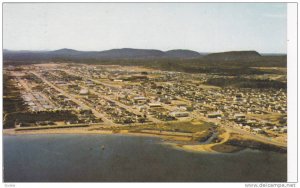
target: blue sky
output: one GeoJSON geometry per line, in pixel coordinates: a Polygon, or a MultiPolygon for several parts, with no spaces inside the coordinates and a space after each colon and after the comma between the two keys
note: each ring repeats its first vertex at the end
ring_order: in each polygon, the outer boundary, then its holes
{"type": "Polygon", "coordinates": [[[5,49],[20,50],[53,50],[63,48],[70,48],[80,50],[103,50],[128,47],[135,48],[168,50],[173,49],[189,49],[201,52],[217,52],[235,50],[255,50],[262,53],[286,53],[287,41],[287,5],[283,3],[92,3],[53,3],[49,4],[45,3],[5,3],[3,7],[3,44],[5,49]]]}

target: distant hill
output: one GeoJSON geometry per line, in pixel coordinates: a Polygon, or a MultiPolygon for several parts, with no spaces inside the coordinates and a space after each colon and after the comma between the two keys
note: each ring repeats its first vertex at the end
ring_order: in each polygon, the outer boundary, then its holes
{"type": "Polygon", "coordinates": [[[51,53],[58,54],[72,54],[79,53],[81,52],[76,50],[65,48],[61,49],[52,51],[48,51],[51,53]]]}
{"type": "Polygon", "coordinates": [[[127,48],[124,48],[120,49],[115,49],[104,51],[98,52],[97,57],[98,58],[107,58],[111,59],[120,58],[158,58],[163,57],[165,53],[162,51],[158,50],[138,49],[127,48]]]}
{"type": "Polygon", "coordinates": [[[63,49],[52,51],[17,51],[3,50],[3,62],[7,65],[19,65],[41,63],[47,61],[51,61],[59,63],[67,63],[71,61],[75,63],[87,64],[104,65],[140,66],[158,69],[160,70],[193,73],[208,73],[212,74],[237,76],[244,75],[277,74],[277,73],[268,69],[259,69],[256,67],[279,67],[286,68],[287,64],[287,55],[262,55],[254,51],[240,51],[204,54],[188,50],[172,50],[165,52],[158,50],[151,50],[126,48],[124,49],[115,49],[104,51],[78,51],[70,49],[63,49]]]}
{"type": "Polygon", "coordinates": [[[95,64],[109,64],[129,66],[133,65],[150,67],[165,70],[177,71],[193,73],[213,73],[222,74],[226,73],[231,74],[252,74],[260,72],[261,74],[268,73],[265,71],[254,69],[251,67],[286,67],[287,55],[260,54],[255,51],[235,51],[205,54],[189,50],[178,49],[176,50],[164,51],[152,49],[134,49],[130,48],[114,49],[103,51],[79,51],[66,48],[52,51],[19,51],[3,50],[3,60],[5,64],[12,64],[16,65],[21,64],[25,64],[40,63],[45,61],[66,62],[72,61],[76,63],[95,64]]]}
{"type": "Polygon", "coordinates": [[[194,58],[201,57],[201,54],[197,52],[189,50],[172,50],[164,52],[159,50],[151,49],[134,49],[130,48],[114,49],[103,51],[80,51],[69,49],[63,48],[65,49],[61,49],[53,51],[16,51],[4,50],[3,53],[4,60],[46,60],[56,58],[84,59],[95,59],[99,60],[108,59],[139,59],[160,58],[194,58]]]}
{"type": "Polygon", "coordinates": [[[258,52],[254,51],[228,51],[230,52],[213,53],[206,55],[205,58],[211,60],[220,60],[227,61],[244,60],[251,60],[256,59],[261,57],[261,56],[258,52]]]}
{"type": "Polygon", "coordinates": [[[198,52],[189,50],[185,50],[179,49],[178,50],[174,50],[166,51],[165,53],[165,57],[176,58],[195,58],[203,56],[198,52]]]}

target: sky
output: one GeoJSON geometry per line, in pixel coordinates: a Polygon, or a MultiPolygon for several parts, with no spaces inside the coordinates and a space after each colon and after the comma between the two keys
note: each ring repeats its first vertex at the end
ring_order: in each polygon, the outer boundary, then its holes
{"type": "Polygon", "coordinates": [[[286,53],[287,43],[287,5],[283,3],[3,3],[3,49],[18,50],[54,50],[65,48],[87,51],[92,50],[97,51],[120,48],[158,49],[164,51],[174,49],[188,49],[200,52],[219,52],[237,50],[255,50],[261,53],[286,53]]]}

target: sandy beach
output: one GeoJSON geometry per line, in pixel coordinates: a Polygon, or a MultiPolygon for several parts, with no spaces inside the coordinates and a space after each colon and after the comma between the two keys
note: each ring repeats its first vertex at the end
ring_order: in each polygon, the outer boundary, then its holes
{"type": "MultiPolygon", "coordinates": [[[[163,139],[162,144],[166,145],[175,149],[191,152],[219,153],[231,153],[239,151],[248,147],[245,145],[241,146],[229,144],[228,143],[232,138],[232,133],[225,131],[218,135],[218,142],[210,142],[204,144],[193,140],[191,134],[177,132],[156,131],[142,130],[138,132],[133,132],[126,130],[117,130],[119,131],[111,130],[97,130],[85,127],[80,128],[74,128],[52,129],[30,130],[22,130],[16,131],[13,129],[4,129],[3,132],[4,135],[22,135],[45,134],[88,134],[111,135],[121,135],[136,136],[155,137],[159,137],[163,139]]],[[[251,142],[258,143],[253,141],[251,142]]]]}
{"type": "Polygon", "coordinates": [[[205,144],[201,145],[194,142],[192,142],[192,138],[190,135],[178,132],[172,133],[173,134],[163,133],[159,134],[159,131],[153,131],[151,132],[146,130],[139,132],[131,132],[127,130],[120,130],[116,132],[112,130],[91,130],[87,128],[69,128],[64,129],[52,129],[32,130],[28,130],[16,131],[13,129],[7,129],[3,130],[3,135],[22,135],[45,134],[91,134],[110,135],[114,134],[115,135],[123,135],[138,136],[155,137],[159,137],[163,139],[163,144],[179,149],[195,152],[212,152],[216,153],[217,151],[213,150],[212,147],[218,144],[221,144],[227,141],[225,139],[219,143],[205,144]],[[180,142],[180,144],[177,143],[180,142]]]}

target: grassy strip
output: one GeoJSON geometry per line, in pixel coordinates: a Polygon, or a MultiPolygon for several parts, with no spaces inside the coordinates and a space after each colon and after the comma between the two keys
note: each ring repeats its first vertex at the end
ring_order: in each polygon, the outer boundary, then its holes
{"type": "Polygon", "coordinates": [[[29,127],[25,127],[15,128],[15,131],[30,130],[36,130],[47,129],[62,128],[66,128],[81,127],[87,127],[90,125],[86,124],[77,124],[75,125],[65,125],[49,126],[43,126],[29,127]]]}
{"type": "Polygon", "coordinates": [[[191,133],[201,132],[208,129],[212,129],[215,127],[213,123],[203,122],[204,121],[195,122],[191,122],[185,121],[187,122],[172,122],[157,124],[143,124],[127,126],[116,126],[112,127],[108,126],[104,126],[90,129],[93,130],[112,130],[116,131],[121,130],[126,130],[134,132],[137,132],[142,130],[155,131],[179,132],[186,133],[190,134],[191,133]]]}
{"type": "Polygon", "coordinates": [[[191,137],[194,135],[191,133],[175,132],[166,131],[152,130],[142,130],[138,131],[129,131],[132,132],[145,133],[150,134],[161,135],[174,136],[178,136],[191,137]]]}

